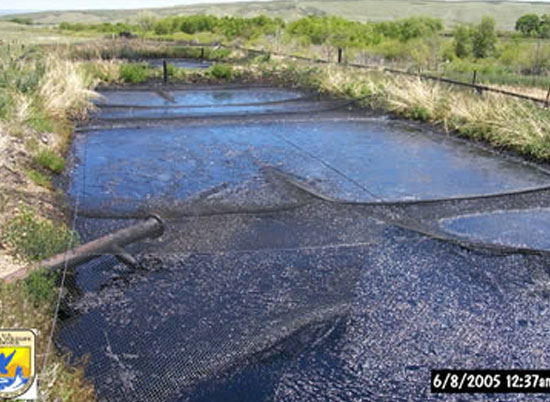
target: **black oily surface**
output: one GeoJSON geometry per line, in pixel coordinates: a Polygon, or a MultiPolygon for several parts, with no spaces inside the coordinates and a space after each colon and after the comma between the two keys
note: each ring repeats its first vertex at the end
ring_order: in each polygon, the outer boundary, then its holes
{"type": "Polygon", "coordinates": [[[547,366],[549,355],[546,336],[548,329],[548,261],[540,257],[529,257],[518,255],[494,256],[472,252],[398,228],[387,226],[382,232],[376,245],[369,247],[365,268],[361,272],[349,319],[344,328],[326,338],[322,346],[311,349],[283,367],[272,359],[199,386],[195,390],[199,394],[187,400],[240,400],[232,391],[239,388],[236,384],[249,388],[249,379],[265,375],[264,382],[252,390],[270,388],[263,394],[264,400],[290,401],[429,400],[546,400],[545,395],[484,395],[436,396],[429,392],[430,370],[434,368],[483,368],[503,369],[547,366]],[[277,367],[277,374],[267,374],[272,367],[277,367]]]}
{"type": "Polygon", "coordinates": [[[337,113],[331,122],[313,114],[291,122],[291,115],[251,116],[240,112],[232,116],[146,120],[96,121],[76,138],[70,193],[78,206],[77,229],[85,241],[124,227],[153,212],[162,215],[166,225],[164,236],[127,247],[140,263],[141,269],[132,270],[106,255],[69,272],[56,344],[77,358],[89,356],[86,374],[95,384],[99,401],[306,401],[541,400],[542,395],[489,395],[437,396],[429,393],[431,368],[544,368],[549,364],[548,321],[550,285],[547,257],[512,248],[506,252],[480,244],[466,244],[440,225],[441,220],[474,212],[546,207],[548,190],[473,199],[422,201],[427,198],[464,197],[547,185],[547,173],[457,141],[414,130],[379,119],[358,121],[353,113],[337,113]],[[163,176],[171,172],[187,174],[184,178],[163,176]],[[416,152],[416,160],[403,152],[416,152]],[[393,145],[377,148],[391,139],[393,145]]]}
{"type": "MultiPolygon", "coordinates": [[[[101,400],[298,400],[419,400],[436,399],[429,392],[430,368],[514,368],[545,367],[550,358],[547,345],[549,296],[547,260],[541,256],[502,255],[473,251],[374,220],[366,208],[314,202],[291,210],[267,213],[188,217],[172,225],[163,239],[139,245],[143,270],[131,271],[108,256],[78,268],[69,289],[79,289],[80,294],[66,300],[65,311],[69,314],[57,339],[60,345],[68,347],[76,356],[91,354],[87,375],[93,378],[101,400]]],[[[518,400],[504,394],[494,400],[518,400]]],[[[466,399],[488,399],[486,395],[466,399]]]]}

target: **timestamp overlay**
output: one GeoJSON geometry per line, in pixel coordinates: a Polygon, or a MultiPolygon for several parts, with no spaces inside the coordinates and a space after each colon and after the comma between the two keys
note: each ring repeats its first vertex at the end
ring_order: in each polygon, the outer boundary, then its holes
{"type": "Polygon", "coordinates": [[[442,369],[442,370],[431,370],[431,393],[550,393],[550,370],[456,370],[442,369]]]}

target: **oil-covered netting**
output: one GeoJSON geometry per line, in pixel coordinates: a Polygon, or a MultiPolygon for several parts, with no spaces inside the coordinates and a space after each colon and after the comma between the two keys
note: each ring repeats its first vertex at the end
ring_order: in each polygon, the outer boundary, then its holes
{"type": "MultiPolygon", "coordinates": [[[[68,271],[56,342],[76,358],[87,356],[86,375],[95,383],[99,401],[205,401],[430,400],[430,370],[436,368],[545,368],[550,360],[549,336],[550,276],[546,242],[532,242],[534,233],[545,233],[538,223],[547,216],[549,175],[543,169],[413,125],[352,111],[264,116],[231,115],[108,124],[98,119],[77,134],[69,190],[77,210],[77,228],[84,242],[127,226],[154,212],[163,218],[166,230],[160,238],[141,241],[126,248],[139,261],[139,268],[129,268],[110,255],[102,256],[68,271]],[[460,220],[482,217],[484,223],[467,225],[460,220]],[[496,223],[488,224],[486,216],[498,216],[496,223]],[[536,218],[526,219],[533,210],[536,218]]],[[[499,396],[497,400],[517,400],[517,395],[499,396]]],[[[530,400],[544,399],[534,394],[530,400]]]]}

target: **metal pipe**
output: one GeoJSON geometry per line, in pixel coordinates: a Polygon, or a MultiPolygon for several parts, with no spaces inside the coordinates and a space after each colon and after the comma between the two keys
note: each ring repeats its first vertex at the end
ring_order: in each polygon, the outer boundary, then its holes
{"type": "Polygon", "coordinates": [[[39,266],[49,269],[56,269],[65,266],[74,266],[90,260],[102,255],[108,254],[121,255],[120,249],[127,245],[146,238],[155,238],[161,236],[164,230],[164,225],[162,219],[156,215],[152,215],[145,220],[123,229],[99,238],[77,247],[49,258],[41,262],[39,266]]]}
{"type": "Polygon", "coordinates": [[[128,266],[129,268],[136,269],[140,267],[138,262],[133,256],[128,253],[121,247],[117,245],[114,245],[112,249],[113,255],[121,262],[128,266]]]}

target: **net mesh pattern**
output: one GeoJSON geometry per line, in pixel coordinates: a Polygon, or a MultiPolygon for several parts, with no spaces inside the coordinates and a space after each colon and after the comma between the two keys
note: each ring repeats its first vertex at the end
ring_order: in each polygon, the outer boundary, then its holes
{"type": "MultiPolygon", "coordinates": [[[[84,198],[76,224],[84,242],[135,223],[154,211],[164,217],[165,231],[161,238],[144,240],[126,248],[139,260],[139,269],[130,268],[108,254],[76,267],[68,273],[56,343],[77,358],[89,356],[86,373],[95,383],[100,401],[325,400],[429,400],[429,370],[436,367],[481,367],[488,368],[545,367],[550,358],[547,346],[550,276],[547,251],[465,238],[449,232],[441,223],[446,218],[482,211],[501,211],[545,207],[548,201],[544,172],[500,160],[499,165],[519,183],[525,178],[524,192],[503,187],[505,194],[475,197],[457,192],[451,200],[432,194],[432,200],[384,198],[402,193],[375,188],[345,165],[337,165],[314,145],[288,159],[289,149],[258,134],[255,150],[246,142],[250,116],[235,115],[242,129],[218,154],[210,152],[216,143],[205,141],[206,154],[189,144],[177,149],[185,158],[175,160],[185,175],[175,186],[172,179],[162,191],[147,198],[139,191],[162,181],[163,170],[151,174],[151,163],[119,169],[103,193],[99,165],[109,163],[99,148],[88,148],[86,160],[75,142],[72,194],[84,187],[84,198]],[[198,183],[190,194],[181,195],[179,185],[198,183]],[[127,171],[146,177],[144,181],[125,180],[127,171]],[[205,164],[193,171],[193,153],[205,164]]],[[[177,132],[191,133],[193,126],[204,137],[221,124],[215,115],[200,122],[176,121],[177,132]]],[[[139,138],[144,158],[148,158],[160,141],[154,128],[167,124],[156,120],[139,138]]],[[[280,124],[276,136],[295,122],[296,115],[269,117],[269,124],[280,124]]],[[[354,112],[332,112],[334,126],[363,117],[354,112]]],[[[103,122],[103,127],[80,133],[92,147],[98,130],[114,130],[103,122]]],[[[400,137],[406,146],[414,145],[411,138],[421,134],[400,137]]],[[[303,149],[308,145],[291,136],[285,137],[303,149]]],[[[381,126],[377,120],[369,120],[376,131],[381,126]]],[[[484,153],[485,166],[493,166],[484,153]]],[[[424,188],[423,180],[412,190],[424,188]]],[[[351,126],[343,125],[342,137],[351,126]]],[[[131,155],[130,148],[119,151],[131,155]]]]}

